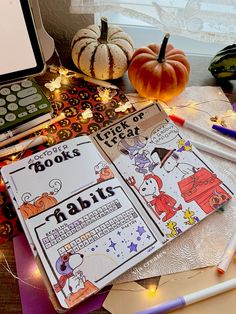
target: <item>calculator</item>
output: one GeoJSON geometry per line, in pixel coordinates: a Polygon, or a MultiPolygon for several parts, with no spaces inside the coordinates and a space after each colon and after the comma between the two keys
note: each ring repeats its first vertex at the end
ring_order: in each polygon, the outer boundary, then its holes
{"type": "Polygon", "coordinates": [[[0,86],[0,133],[16,127],[21,124],[31,120],[41,115],[48,113],[52,110],[51,104],[39,86],[34,80],[27,79],[19,82],[10,84],[8,85],[0,86]]]}

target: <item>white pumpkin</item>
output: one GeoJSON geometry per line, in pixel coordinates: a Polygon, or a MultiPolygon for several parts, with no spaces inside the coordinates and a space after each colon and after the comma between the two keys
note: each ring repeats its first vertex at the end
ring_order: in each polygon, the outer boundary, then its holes
{"type": "Polygon", "coordinates": [[[116,79],[122,77],[128,67],[129,62],[133,54],[134,49],[133,46],[133,42],[130,36],[119,27],[114,25],[108,27],[107,20],[106,18],[101,18],[101,27],[95,25],[91,25],[84,29],[79,30],[75,35],[72,41],[72,58],[74,63],[82,72],[91,77],[103,80],[112,79],[116,79]]]}

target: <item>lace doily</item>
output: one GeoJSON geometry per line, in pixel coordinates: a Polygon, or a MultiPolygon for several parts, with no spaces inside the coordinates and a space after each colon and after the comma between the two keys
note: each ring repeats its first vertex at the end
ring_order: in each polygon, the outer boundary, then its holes
{"type": "Polygon", "coordinates": [[[131,19],[135,19],[134,25],[142,23],[157,28],[162,31],[190,38],[208,42],[226,43],[231,44],[235,41],[236,31],[235,25],[236,5],[236,0],[230,0],[219,1],[215,0],[160,0],[152,1],[150,0],[140,3],[140,1],[133,1],[112,0],[108,1],[102,0],[71,0],[70,11],[72,13],[82,14],[87,13],[92,14],[97,13],[103,15],[110,11],[116,14],[120,14],[131,19]]]}

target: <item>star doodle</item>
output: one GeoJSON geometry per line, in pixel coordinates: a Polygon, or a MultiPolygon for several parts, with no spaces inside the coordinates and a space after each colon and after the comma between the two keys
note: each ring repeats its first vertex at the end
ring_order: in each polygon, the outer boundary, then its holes
{"type": "Polygon", "coordinates": [[[109,246],[110,247],[114,249],[115,250],[117,249],[115,247],[117,243],[115,243],[111,240],[110,239],[111,243],[109,246]]]}
{"type": "Polygon", "coordinates": [[[130,253],[134,251],[137,252],[137,244],[134,244],[132,241],[131,243],[127,248],[131,249],[130,250],[130,253]]]}
{"type": "Polygon", "coordinates": [[[141,235],[146,232],[147,231],[145,231],[143,226],[138,226],[137,230],[135,231],[139,233],[139,236],[143,236],[141,235]]]}

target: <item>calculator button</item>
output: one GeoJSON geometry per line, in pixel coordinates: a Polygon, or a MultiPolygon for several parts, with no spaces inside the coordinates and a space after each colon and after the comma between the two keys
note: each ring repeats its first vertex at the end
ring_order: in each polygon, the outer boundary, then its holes
{"type": "Polygon", "coordinates": [[[30,96],[19,100],[19,105],[23,107],[24,107],[39,101],[43,98],[42,97],[40,94],[35,94],[30,96]]]}
{"type": "Polygon", "coordinates": [[[0,99],[0,106],[4,106],[6,103],[5,99],[1,98],[0,99]]]}
{"type": "Polygon", "coordinates": [[[48,107],[48,104],[42,104],[38,106],[39,109],[43,109],[48,107]]]}
{"type": "Polygon", "coordinates": [[[7,115],[6,113],[5,119],[10,122],[15,120],[16,119],[16,115],[13,113],[8,113],[7,115]]]}
{"type": "Polygon", "coordinates": [[[17,93],[17,97],[21,98],[25,98],[26,97],[34,94],[37,93],[37,89],[35,87],[31,87],[20,91],[17,93]]]}
{"type": "Polygon", "coordinates": [[[22,82],[21,85],[22,87],[27,88],[32,86],[33,85],[31,81],[27,80],[26,80],[22,82]]]}
{"type": "Polygon", "coordinates": [[[3,126],[5,124],[5,120],[2,118],[0,118],[0,126],[3,126]]]}
{"type": "Polygon", "coordinates": [[[18,114],[18,118],[21,118],[27,116],[29,114],[26,112],[22,112],[18,114]]]}
{"type": "Polygon", "coordinates": [[[3,88],[0,90],[0,94],[4,96],[11,94],[10,93],[10,89],[8,88],[3,88]]]}
{"type": "Polygon", "coordinates": [[[34,104],[27,106],[26,109],[29,110],[35,108],[35,104],[34,104]]]}
{"type": "Polygon", "coordinates": [[[11,103],[7,106],[8,110],[13,111],[17,110],[18,109],[18,105],[15,103],[11,103]]]}
{"type": "Polygon", "coordinates": [[[32,113],[38,111],[38,109],[37,108],[33,108],[27,111],[30,113],[32,113]]]}
{"type": "Polygon", "coordinates": [[[6,100],[9,102],[13,102],[17,100],[15,99],[17,99],[15,95],[11,94],[12,95],[8,95],[6,98],[6,100]]]}
{"type": "Polygon", "coordinates": [[[0,107],[0,115],[5,115],[7,113],[7,109],[4,107],[0,107]]]}
{"type": "Polygon", "coordinates": [[[14,84],[11,86],[11,90],[15,92],[19,91],[21,88],[19,84],[14,84]]]}

